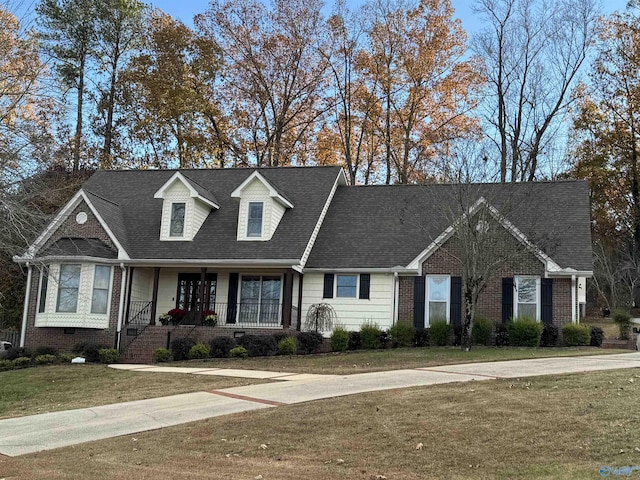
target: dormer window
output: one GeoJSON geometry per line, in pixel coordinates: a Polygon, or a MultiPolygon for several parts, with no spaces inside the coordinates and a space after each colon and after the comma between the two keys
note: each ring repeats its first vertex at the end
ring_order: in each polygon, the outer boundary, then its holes
{"type": "Polygon", "coordinates": [[[173,203],[171,211],[170,230],[170,237],[183,237],[184,235],[185,212],[186,208],[186,203],[173,203]]]}
{"type": "Polygon", "coordinates": [[[250,202],[248,210],[247,237],[262,237],[263,210],[263,202],[250,202]]]}

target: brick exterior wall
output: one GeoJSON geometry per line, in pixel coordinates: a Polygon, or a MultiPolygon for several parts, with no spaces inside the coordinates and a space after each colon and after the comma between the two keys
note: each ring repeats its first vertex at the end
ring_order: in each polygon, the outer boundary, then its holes
{"type": "Polygon", "coordinates": [[[43,251],[52,244],[61,238],[67,237],[76,238],[96,238],[101,240],[107,245],[117,250],[105,230],[103,229],[98,220],[84,201],[81,201],[78,206],[74,209],[68,217],[53,234],[49,240],[44,244],[43,251]],[[77,224],[75,217],[80,212],[85,212],[87,215],[87,221],[82,225],[77,224]]]}
{"type": "MultiPolygon", "coordinates": [[[[500,323],[502,316],[502,278],[520,275],[527,275],[544,276],[544,265],[534,254],[523,248],[522,244],[505,230],[504,236],[500,241],[512,260],[509,265],[505,265],[490,279],[486,288],[479,298],[478,307],[478,312],[500,323]]],[[[422,274],[427,275],[444,274],[454,276],[461,276],[461,269],[459,263],[456,259],[460,248],[456,239],[452,237],[430,257],[424,262],[422,274]]],[[[559,326],[571,320],[571,279],[561,278],[554,278],[553,283],[553,323],[559,326]]],[[[414,306],[414,277],[408,276],[402,276],[399,280],[399,321],[413,324],[414,306]]]]}
{"type": "MultiPolygon", "coordinates": [[[[40,268],[33,267],[32,280],[25,339],[25,347],[32,349],[42,346],[54,347],[62,351],[69,350],[74,345],[81,342],[88,342],[114,346],[118,319],[122,272],[118,266],[113,266],[112,271],[113,280],[109,320],[109,325],[107,329],[98,329],[76,328],[68,331],[74,331],[74,333],[64,333],[65,329],[56,327],[34,327],[37,309],[40,268]]],[[[67,237],[78,238],[96,238],[115,249],[114,244],[86,203],[82,200],[68,217],[45,243],[43,250],[61,238],[67,237]],[[88,219],[83,225],[78,225],[75,219],[80,211],[86,212],[88,219]]]]}
{"type": "Polygon", "coordinates": [[[62,351],[70,350],[73,345],[82,342],[88,342],[102,344],[110,347],[114,346],[117,325],[122,272],[120,268],[114,266],[112,271],[113,281],[109,321],[109,329],[95,329],[75,328],[73,334],[64,333],[65,329],[56,327],[34,327],[37,306],[40,269],[36,268],[33,269],[25,342],[27,348],[32,349],[42,346],[54,347],[62,351]]]}

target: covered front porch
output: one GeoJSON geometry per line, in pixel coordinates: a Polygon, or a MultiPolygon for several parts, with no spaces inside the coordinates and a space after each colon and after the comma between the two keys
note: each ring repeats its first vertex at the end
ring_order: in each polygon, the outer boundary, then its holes
{"type": "Polygon", "coordinates": [[[147,267],[129,266],[128,270],[125,299],[124,326],[132,327],[161,325],[161,316],[172,315],[171,325],[213,326],[210,318],[216,318],[216,326],[221,326],[263,329],[299,329],[301,320],[299,304],[302,276],[290,269],[226,269],[210,267],[147,267]]]}

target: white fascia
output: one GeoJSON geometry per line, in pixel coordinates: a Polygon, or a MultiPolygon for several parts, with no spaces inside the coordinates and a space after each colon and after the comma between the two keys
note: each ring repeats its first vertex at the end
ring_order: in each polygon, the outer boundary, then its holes
{"type": "Polygon", "coordinates": [[[69,216],[74,209],[84,200],[87,205],[118,250],[118,260],[129,260],[130,258],[126,251],[91,202],[85,192],[81,188],[72,198],[58,213],[42,233],[27,250],[22,256],[14,256],[12,261],[23,263],[31,260],[35,258],[37,252],[69,216]]]}
{"type": "Polygon", "coordinates": [[[243,189],[248,185],[255,180],[259,181],[267,188],[270,197],[277,201],[287,208],[294,208],[294,205],[277,191],[274,186],[269,183],[258,171],[255,171],[236,188],[231,194],[231,198],[241,198],[243,189]]]}
{"type": "Polygon", "coordinates": [[[197,199],[203,203],[213,208],[218,209],[221,207],[218,204],[212,201],[201,196],[197,191],[191,184],[188,179],[183,176],[180,172],[176,172],[173,176],[162,185],[159,190],[154,193],[154,198],[161,199],[165,199],[166,190],[172,186],[174,182],[179,181],[189,190],[189,194],[191,198],[197,199]]]}

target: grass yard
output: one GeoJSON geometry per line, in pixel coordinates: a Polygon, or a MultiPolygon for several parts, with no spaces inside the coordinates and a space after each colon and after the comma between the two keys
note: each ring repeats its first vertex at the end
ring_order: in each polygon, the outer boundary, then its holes
{"type": "Polygon", "coordinates": [[[470,352],[463,351],[458,347],[430,347],[426,348],[406,348],[379,350],[365,350],[313,355],[260,357],[240,359],[213,359],[202,361],[174,362],[172,366],[211,367],[266,370],[299,373],[334,374],[348,374],[464,363],[565,356],[609,354],[614,353],[629,353],[629,350],[605,350],[593,347],[550,348],[488,347],[476,347],[470,352]]]}
{"type": "MultiPolygon", "coordinates": [[[[375,479],[382,475],[389,480],[446,479],[598,479],[601,466],[619,467],[640,465],[640,417],[637,410],[640,393],[640,369],[634,369],[527,379],[485,381],[372,393],[245,413],[16,458],[0,458],[0,471],[6,479],[140,479],[254,479],[261,475],[264,480],[337,479],[375,479]]],[[[640,476],[640,472],[632,472],[632,478],[640,476]]]]}
{"type": "Polygon", "coordinates": [[[618,327],[611,318],[591,317],[590,318],[586,318],[580,321],[584,324],[593,327],[599,327],[603,329],[606,338],[618,338],[619,334],[619,329],[618,327]]]}
{"type": "Polygon", "coordinates": [[[0,418],[28,415],[129,401],[204,390],[225,388],[263,382],[261,381],[233,378],[178,374],[154,374],[113,370],[103,365],[58,365],[0,372],[0,418]]]}

